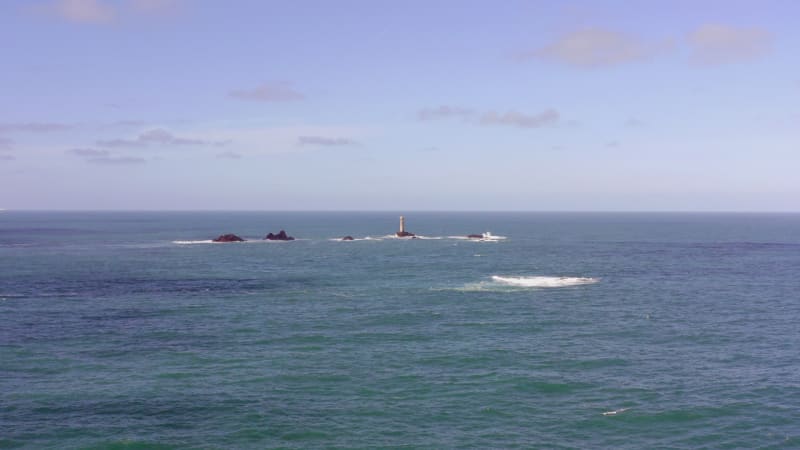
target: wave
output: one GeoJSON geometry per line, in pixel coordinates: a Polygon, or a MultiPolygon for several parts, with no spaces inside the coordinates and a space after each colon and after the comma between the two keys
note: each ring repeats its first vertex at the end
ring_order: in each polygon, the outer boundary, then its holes
{"type": "Polygon", "coordinates": [[[369,237],[360,238],[356,238],[345,240],[341,238],[334,238],[328,239],[329,241],[338,242],[362,241],[380,241],[384,239],[380,238],[375,238],[371,237],[367,236],[369,237]]]}
{"type": "Polygon", "coordinates": [[[494,282],[505,285],[521,287],[537,287],[544,288],[565,287],[583,285],[596,283],[600,279],[588,277],[561,277],[543,276],[521,277],[511,277],[494,275],[491,277],[494,282]]]}
{"type": "Polygon", "coordinates": [[[310,239],[298,238],[291,240],[287,241],[277,240],[273,240],[259,239],[253,238],[255,239],[246,239],[241,242],[215,242],[212,240],[176,240],[172,241],[171,240],[172,244],[183,245],[212,244],[271,244],[292,242],[299,241],[305,241],[310,239]]]}
{"type": "Polygon", "coordinates": [[[440,240],[444,238],[440,236],[428,236],[418,235],[406,237],[399,237],[395,235],[391,234],[392,235],[386,235],[381,237],[380,240],[386,239],[409,240],[440,240]]]}

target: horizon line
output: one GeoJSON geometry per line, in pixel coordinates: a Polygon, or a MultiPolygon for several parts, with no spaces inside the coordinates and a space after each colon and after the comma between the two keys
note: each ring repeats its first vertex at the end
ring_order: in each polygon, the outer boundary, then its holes
{"type": "Polygon", "coordinates": [[[87,212],[91,213],[110,212],[143,212],[186,213],[196,212],[260,213],[391,213],[395,214],[402,213],[569,213],[598,214],[606,213],[621,214],[643,213],[648,214],[800,214],[800,210],[665,210],[552,210],[521,209],[493,210],[406,209],[380,209],[368,210],[346,209],[235,209],[83,209],[79,208],[75,209],[69,208],[62,209],[40,208],[24,208],[18,209],[0,208],[0,212],[87,212]]]}

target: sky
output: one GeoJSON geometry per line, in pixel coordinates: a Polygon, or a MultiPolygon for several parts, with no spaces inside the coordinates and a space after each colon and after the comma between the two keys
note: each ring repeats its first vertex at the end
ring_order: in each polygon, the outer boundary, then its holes
{"type": "Polygon", "coordinates": [[[775,211],[800,212],[800,1],[757,1],[390,1],[4,0],[0,10],[0,209],[150,210],[286,210],[775,211]]]}

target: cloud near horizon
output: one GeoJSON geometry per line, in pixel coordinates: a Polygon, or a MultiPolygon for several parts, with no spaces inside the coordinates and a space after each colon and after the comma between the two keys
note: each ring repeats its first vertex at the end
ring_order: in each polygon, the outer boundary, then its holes
{"type": "Polygon", "coordinates": [[[94,157],[109,156],[110,152],[107,150],[103,150],[88,148],[75,148],[65,151],[67,153],[78,156],[87,157],[94,157]]]}
{"type": "Polygon", "coordinates": [[[298,145],[308,145],[331,146],[349,146],[358,144],[354,140],[347,138],[336,138],[317,136],[298,136],[298,145]]]}
{"type": "Polygon", "coordinates": [[[146,147],[150,145],[189,146],[222,146],[227,144],[231,141],[213,141],[191,138],[179,137],[168,131],[162,128],[156,128],[144,132],[132,139],[121,139],[99,140],[95,143],[102,147],[108,147],[113,148],[126,147],[130,148],[137,147],[146,147]]]}
{"type": "Polygon", "coordinates": [[[444,118],[457,117],[466,118],[472,115],[473,111],[467,108],[452,106],[443,105],[433,108],[427,107],[418,111],[418,119],[423,121],[444,118]]]}
{"type": "MultiPolygon", "coordinates": [[[[560,115],[557,110],[549,108],[538,114],[527,114],[516,111],[510,111],[503,113],[499,113],[495,111],[488,111],[479,115],[477,123],[490,126],[495,125],[503,125],[514,126],[522,128],[536,128],[554,124],[560,119],[560,115]]],[[[435,108],[423,108],[418,113],[419,120],[430,120],[436,118],[440,118],[461,117],[466,121],[476,114],[471,110],[466,108],[445,106],[440,106],[435,108]]]]}
{"type": "Polygon", "coordinates": [[[266,82],[252,89],[247,89],[233,90],[228,93],[229,97],[241,100],[264,102],[275,102],[296,101],[305,99],[305,95],[293,89],[290,83],[286,82],[266,82]]]}
{"type": "Polygon", "coordinates": [[[217,154],[216,157],[218,159],[241,159],[242,155],[238,153],[231,151],[227,151],[217,154]]]}
{"type": "Polygon", "coordinates": [[[14,141],[10,139],[6,138],[0,137],[0,150],[9,150],[13,147],[14,141]]]}
{"type": "Polygon", "coordinates": [[[100,156],[86,159],[86,161],[93,164],[112,165],[134,165],[143,164],[147,162],[144,158],[139,157],[117,156],[100,156]]]}
{"type": "Polygon", "coordinates": [[[102,149],[84,148],[72,148],[64,152],[81,158],[88,163],[106,165],[119,165],[142,164],[146,162],[145,158],[137,157],[114,155],[107,150],[102,149]]]}
{"type": "Polygon", "coordinates": [[[535,58],[583,68],[592,68],[605,67],[645,60],[661,52],[670,47],[670,43],[666,41],[661,43],[650,43],[638,37],[620,32],[601,28],[584,28],[564,35],[552,43],[531,52],[524,53],[521,58],[526,59],[535,58]]]}
{"type": "Polygon", "coordinates": [[[0,132],[19,132],[42,133],[70,130],[75,126],[62,123],[36,122],[22,122],[20,123],[0,123],[0,132]]]}
{"type": "Polygon", "coordinates": [[[548,109],[540,113],[531,115],[513,111],[509,111],[503,114],[499,114],[493,111],[485,113],[481,116],[480,121],[481,125],[501,125],[514,126],[524,128],[537,128],[554,124],[559,121],[560,115],[555,109],[548,109]]]}
{"type": "Polygon", "coordinates": [[[747,61],[755,59],[766,54],[771,50],[772,36],[768,31],[760,28],[740,28],[719,24],[704,24],[688,35],[688,41],[691,49],[690,62],[699,65],[717,65],[747,61]]]}

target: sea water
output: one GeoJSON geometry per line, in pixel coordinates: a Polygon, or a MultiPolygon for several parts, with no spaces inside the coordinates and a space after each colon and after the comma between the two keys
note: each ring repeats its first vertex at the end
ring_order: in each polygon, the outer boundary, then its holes
{"type": "Polygon", "coordinates": [[[382,447],[451,448],[800,448],[800,214],[405,213],[406,227],[422,239],[393,239],[399,213],[115,212],[0,212],[0,448],[353,448],[382,447]],[[264,234],[284,229],[297,240],[289,242],[262,242],[264,234]],[[222,233],[237,233],[248,242],[219,244],[209,241],[222,233]],[[464,236],[487,231],[507,239],[467,240],[464,236]]]}

